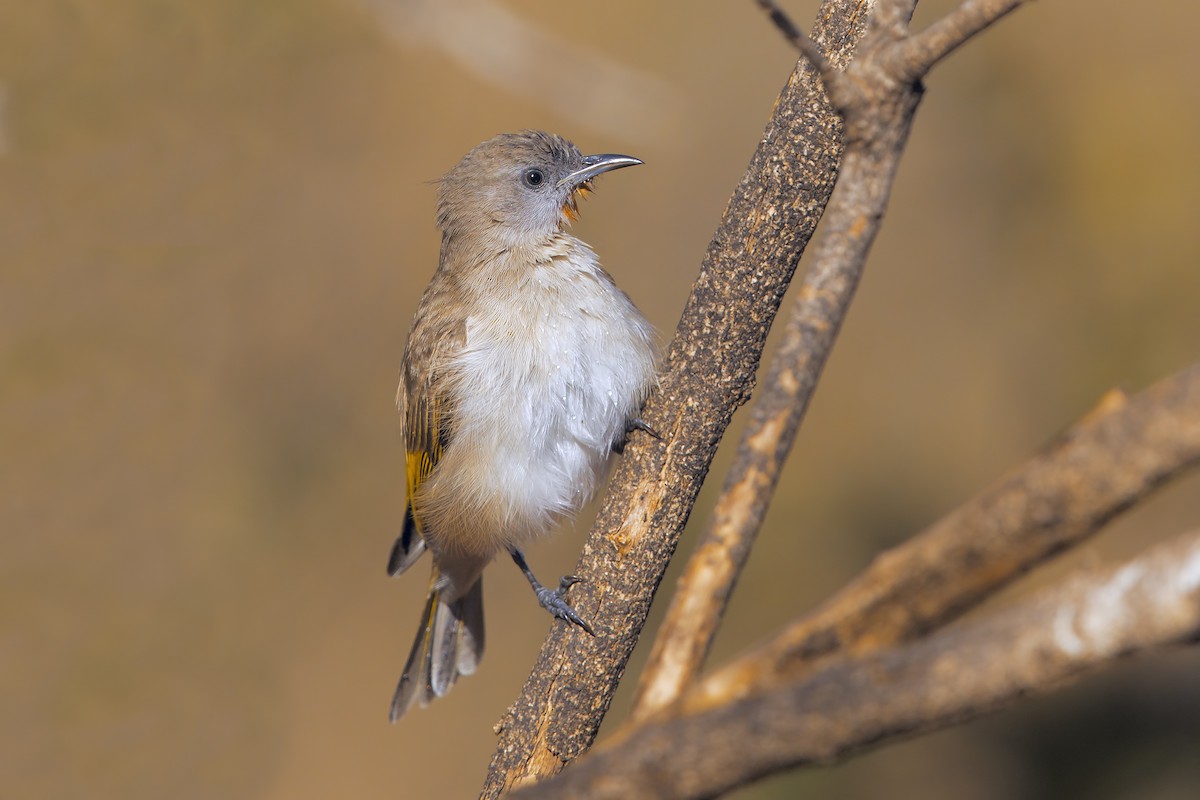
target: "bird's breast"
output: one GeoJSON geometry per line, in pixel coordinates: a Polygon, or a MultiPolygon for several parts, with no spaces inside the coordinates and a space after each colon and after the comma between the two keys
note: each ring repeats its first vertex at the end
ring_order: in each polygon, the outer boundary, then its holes
{"type": "Polygon", "coordinates": [[[466,321],[466,342],[456,364],[458,413],[454,446],[465,444],[473,449],[478,476],[519,517],[549,519],[577,508],[592,494],[604,471],[612,446],[647,395],[654,376],[653,334],[649,324],[597,264],[590,249],[538,260],[505,285],[494,285],[466,321]]]}

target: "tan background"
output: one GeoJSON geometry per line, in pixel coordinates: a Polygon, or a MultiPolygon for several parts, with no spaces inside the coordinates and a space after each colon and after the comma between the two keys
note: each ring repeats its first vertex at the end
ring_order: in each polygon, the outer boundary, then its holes
{"type": "MultiPolygon", "coordinates": [[[[473,144],[499,131],[539,126],[569,135],[586,151],[632,152],[648,165],[603,178],[576,229],[668,337],[710,234],[795,57],[751,3],[534,2],[374,3],[351,0],[0,0],[0,532],[0,795],[17,798],[421,798],[473,796],[488,762],[494,723],[517,692],[549,623],[516,570],[503,563],[488,572],[489,653],[482,670],[435,706],[389,727],[386,707],[419,611],[424,575],[388,581],[383,566],[402,514],[402,454],[391,398],[408,320],[437,259],[431,183],[473,144]]],[[[1111,385],[1139,388],[1199,357],[1200,61],[1196,3],[1032,3],[933,74],[885,228],[764,533],[715,650],[720,662],[836,589],[877,551],[939,516],[1080,415],[1111,385]]],[[[1200,778],[1200,657],[1183,652],[1113,672],[981,723],[872,754],[847,765],[769,781],[738,797],[1192,798],[1200,778]]],[[[1115,526],[1069,563],[1115,558],[1200,523],[1200,480],[1191,475],[1115,526]]],[[[568,533],[530,551],[544,581],[571,569],[581,539],[568,533]]],[[[807,26],[817,4],[785,4],[807,26]]],[[[952,4],[923,3],[918,25],[952,4]]],[[[702,525],[713,502],[708,490],[693,516],[702,525]]],[[[611,719],[628,707],[627,685],[611,719]]]]}

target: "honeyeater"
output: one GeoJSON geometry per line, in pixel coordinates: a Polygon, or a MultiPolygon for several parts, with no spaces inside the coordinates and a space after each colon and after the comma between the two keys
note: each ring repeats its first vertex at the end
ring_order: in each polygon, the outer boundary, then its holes
{"type": "Polygon", "coordinates": [[[418,700],[422,705],[447,692],[459,676],[474,673],[484,648],[481,571],[497,554],[507,552],[529,580],[542,607],[591,633],[593,628],[574,611],[564,595],[577,578],[565,576],[554,590],[541,585],[531,571],[520,548],[578,510],[602,480],[612,453],[622,450],[627,434],[638,429],[657,435],[638,415],[655,379],[655,336],[648,322],[600,264],[592,248],[566,231],[578,214],[578,201],[602,172],[643,163],[637,158],[616,154],[584,155],[564,138],[535,130],[497,136],[474,147],[438,184],[437,224],[442,234],[438,268],[420,300],[403,355],[397,400],[406,452],[407,506],[403,527],[389,558],[389,574],[400,575],[428,549],[433,559],[428,595],[416,637],[393,699],[390,717],[395,722],[418,700]]]}

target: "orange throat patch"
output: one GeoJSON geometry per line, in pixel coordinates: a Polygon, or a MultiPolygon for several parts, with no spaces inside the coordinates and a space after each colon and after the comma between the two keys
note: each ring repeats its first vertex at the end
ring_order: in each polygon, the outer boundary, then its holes
{"type": "Polygon", "coordinates": [[[593,191],[589,180],[576,187],[567,198],[562,207],[562,211],[567,218],[572,221],[577,221],[580,217],[580,213],[578,207],[578,200],[585,197],[593,191]]]}

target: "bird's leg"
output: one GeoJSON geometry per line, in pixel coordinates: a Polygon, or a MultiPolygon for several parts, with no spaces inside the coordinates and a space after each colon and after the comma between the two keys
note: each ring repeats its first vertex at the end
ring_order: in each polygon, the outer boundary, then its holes
{"type": "Polygon", "coordinates": [[[656,440],[663,441],[664,437],[655,429],[639,417],[634,417],[627,422],[626,427],[620,439],[613,443],[611,450],[619,455],[622,454],[628,439],[628,434],[635,430],[639,430],[646,433],[656,440]]]}
{"type": "Polygon", "coordinates": [[[566,601],[565,594],[567,590],[582,579],[572,575],[562,577],[558,590],[548,589],[539,582],[528,565],[522,552],[513,546],[509,551],[513,560],[523,573],[531,585],[541,606],[558,618],[576,624],[590,635],[595,636],[593,629],[582,619],[566,601]]]}

